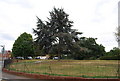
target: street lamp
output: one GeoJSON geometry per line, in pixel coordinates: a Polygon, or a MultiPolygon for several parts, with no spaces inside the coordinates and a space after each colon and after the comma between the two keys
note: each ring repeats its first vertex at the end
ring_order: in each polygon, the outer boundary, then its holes
{"type": "MultiPolygon", "coordinates": [[[[0,45],[1,48],[2,46],[2,67],[1,68],[5,67],[4,66],[3,55],[5,51],[5,45],[0,45]]],[[[3,77],[0,78],[3,79],[3,77]]],[[[1,75],[2,77],[2,72],[1,75]]]]}
{"type": "Polygon", "coordinates": [[[5,45],[0,45],[2,48],[2,67],[4,62],[3,59],[4,61],[3,56],[3,55],[5,51],[5,45]]]}

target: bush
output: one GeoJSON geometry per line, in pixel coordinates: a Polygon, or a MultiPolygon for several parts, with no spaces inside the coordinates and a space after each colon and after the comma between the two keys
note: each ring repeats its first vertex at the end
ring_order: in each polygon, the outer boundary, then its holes
{"type": "Polygon", "coordinates": [[[96,57],[90,57],[89,60],[96,60],[96,57]]]}
{"type": "Polygon", "coordinates": [[[117,55],[113,56],[104,56],[100,57],[100,60],[120,60],[120,55],[117,55]]]}

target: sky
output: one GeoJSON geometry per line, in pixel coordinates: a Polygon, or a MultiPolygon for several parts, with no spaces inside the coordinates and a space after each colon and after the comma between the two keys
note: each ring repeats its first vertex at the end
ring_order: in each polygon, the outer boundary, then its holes
{"type": "MultiPolygon", "coordinates": [[[[5,45],[5,49],[7,50],[11,50],[13,45],[15,41],[20,35],[21,34],[25,32],[32,34],[32,35],[34,39],[34,35],[32,29],[37,27],[36,26],[37,19],[36,16],[37,16],[44,21],[47,21],[47,17],[50,17],[49,12],[53,10],[53,7],[60,8],[64,8],[64,10],[68,15],[69,13],[69,19],[73,21],[74,23],[72,28],[74,29],[78,29],[79,32],[83,32],[83,34],[81,36],[89,37],[98,38],[97,41],[98,44],[102,44],[105,48],[106,51],[108,51],[112,49],[113,47],[117,47],[118,45],[114,34],[116,31],[117,26],[118,28],[118,4],[119,0],[0,0],[0,45],[5,45]]],[[[0,48],[1,50],[1,46],[0,48]]]]}

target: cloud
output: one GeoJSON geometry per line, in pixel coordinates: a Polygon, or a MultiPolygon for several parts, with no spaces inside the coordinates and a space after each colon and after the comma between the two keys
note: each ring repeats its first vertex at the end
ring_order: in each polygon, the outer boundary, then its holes
{"type": "Polygon", "coordinates": [[[16,39],[10,35],[6,33],[0,33],[0,38],[2,38],[4,42],[4,40],[7,40],[14,41],[16,39]]]}
{"type": "Polygon", "coordinates": [[[9,4],[13,5],[17,5],[24,8],[32,8],[32,6],[29,2],[28,0],[0,0],[0,2],[1,2],[11,5],[9,4]]]}
{"type": "Polygon", "coordinates": [[[48,16],[49,18],[49,11],[50,11],[54,8],[52,7],[60,8],[64,8],[65,12],[69,14],[69,19],[73,21],[74,21],[74,26],[73,28],[77,29],[81,32],[83,32],[83,35],[89,37],[93,37],[98,38],[98,42],[104,45],[107,49],[111,49],[109,47],[117,46],[114,35],[112,34],[117,30],[115,30],[117,26],[117,2],[120,0],[0,0],[0,39],[5,41],[4,44],[8,44],[5,46],[9,48],[7,49],[11,49],[13,43],[15,39],[17,39],[18,36],[24,32],[31,33],[32,35],[32,28],[36,28],[36,23],[37,21],[36,16],[37,16],[44,21],[45,19],[46,21],[48,16]],[[109,42],[112,40],[113,43],[109,42]],[[105,34],[108,33],[110,34],[105,34]]]}

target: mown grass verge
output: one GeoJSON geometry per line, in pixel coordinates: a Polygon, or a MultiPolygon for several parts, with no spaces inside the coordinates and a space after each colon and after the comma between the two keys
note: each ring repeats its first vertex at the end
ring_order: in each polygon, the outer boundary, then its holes
{"type": "Polygon", "coordinates": [[[53,60],[25,60],[15,63],[11,64],[8,68],[8,69],[13,71],[29,73],[40,74],[56,76],[68,76],[75,77],[92,78],[119,78],[117,73],[118,67],[118,61],[116,60],[108,60],[110,61],[106,60],[59,60],[61,61],[53,60]]]}

